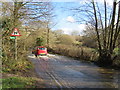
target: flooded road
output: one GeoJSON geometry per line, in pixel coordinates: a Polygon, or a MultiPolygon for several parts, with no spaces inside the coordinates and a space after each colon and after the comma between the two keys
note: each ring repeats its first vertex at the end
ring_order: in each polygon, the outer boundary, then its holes
{"type": "Polygon", "coordinates": [[[70,58],[63,56],[55,55],[51,55],[39,57],[36,58],[34,55],[29,55],[29,59],[32,61],[35,66],[35,69],[40,78],[42,78],[45,82],[47,87],[45,88],[119,88],[120,83],[119,80],[119,76],[118,78],[119,71],[112,69],[104,69],[95,65],[91,63],[85,62],[74,60],[71,58],[70,58]]]}

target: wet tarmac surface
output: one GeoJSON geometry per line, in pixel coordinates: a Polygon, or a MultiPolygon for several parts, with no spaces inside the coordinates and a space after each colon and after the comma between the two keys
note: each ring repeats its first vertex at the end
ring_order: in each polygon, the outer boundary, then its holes
{"type": "Polygon", "coordinates": [[[53,55],[49,54],[51,55],[38,57],[37,58],[33,55],[30,55],[28,56],[31,61],[32,61],[35,66],[35,69],[40,78],[42,78],[45,82],[47,86],[46,88],[119,88],[120,83],[119,80],[119,72],[118,70],[110,69],[105,69],[97,66],[91,63],[79,61],[78,60],[74,60],[71,58],[63,56],[55,55],[53,55]]]}

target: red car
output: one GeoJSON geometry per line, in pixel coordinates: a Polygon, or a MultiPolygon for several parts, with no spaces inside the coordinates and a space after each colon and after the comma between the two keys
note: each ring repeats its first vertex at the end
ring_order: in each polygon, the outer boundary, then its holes
{"type": "Polygon", "coordinates": [[[37,50],[38,55],[47,55],[48,53],[47,52],[47,48],[46,48],[43,46],[39,46],[38,45],[37,50]]]}
{"type": "Polygon", "coordinates": [[[37,58],[37,55],[47,55],[48,53],[47,52],[47,48],[43,46],[37,46],[36,50],[32,51],[33,55],[34,53],[37,58]]]}

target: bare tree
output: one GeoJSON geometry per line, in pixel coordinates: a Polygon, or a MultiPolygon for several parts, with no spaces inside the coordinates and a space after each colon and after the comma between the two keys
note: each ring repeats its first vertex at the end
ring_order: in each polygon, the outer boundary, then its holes
{"type": "MultiPolygon", "coordinates": [[[[32,30],[34,29],[35,32],[35,30],[39,30],[40,27],[41,29],[42,24],[45,22],[47,17],[51,14],[50,10],[51,4],[50,6],[50,2],[18,2],[14,1],[16,2],[3,2],[2,5],[3,8],[2,13],[3,18],[2,19],[2,27],[3,29],[2,34],[3,38],[2,36],[3,42],[2,41],[3,45],[3,48],[5,52],[5,53],[9,53],[11,50],[11,54],[13,54],[12,51],[13,53],[13,48],[11,48],[11,44],[12,45],[14,44],[14,40],[10,40],[10,33],[12,33],[13,29],[13,28],[17,27],[24,31],[24,30],[20,28],[22,28],[22,25],[29,26],[31,22],[33,23],[37,23],[36,27],[38,28],[34,28],[33,26],[31,26],[32,28],[30,29],[25,30],[28,31],[31,30],[32,33],[32,30]]],[[[18,46],[20,47],[22,46],[18,41],[18,46]]],[[[27,39],[27,37],[25,37],[25,42],[27,39]]],[[[33,34],[31,33],[30,35],[28,36],[30,36],[33,34]]],[[[37,39],[37,36],[36,37],[37,39]]]]}
{"type": "Polygon", "coordinates": [[[15,48],[11,48],[11,44],[12,46],[14,42],[13,40],[10,40],[10,33],[12,33],[13,28],[20,26],[22,23],[20,20],[21,17],[24,16],[25,11],[24,13],[21,9],[25,4],[26,3],[20,2],[3,2],[2,5],[2,12],[3,10],[2,14],[2,18],[3,16],[2,21],[2,29],[3,27],[2,34],[2,38],[3,50],[5,54],[6,52],[6,57],[8,53],[10,58],[11,57],[14,56],[12,54],[14,53],[12,53],[14,49],[15,48]]]}
{"type": "Polygon", "coordinates": [[[101,7],[100,9],[98,3],[93,0],[91,2],[87,3],[85,3],[84,8],[82,7],[71,9],[78,12],[77,13],[79,12],[79,14],[81,13],[85,15],[86,16],[88,16],[86,20],[86,18],[82,18],[83,21],[87,21],[85,22],[88,23],[93,27],[94,27],[94,30],[96,34],[98,47],[99,56],[98,63],[100,63],[102,65],[112,65],[113,61],[117,56],[115,56],[113,55],[113,51],[116,47],[117,42],[120,31],[120,0],[118,3],[117,0],[115,0],[113,1],[113,5],[111,13],[108,13],[108,9],[110,11],[108,8],[106,0],[104,0],[103,6],[103,10],[102,9],[101,7]],[[89,8],[85,8],[86,5],[89,8]],[[101,12],[103,11],[104,11],[105,12],[101,12]],[[109,24],[108,22],[109,19],[109,24]],[[117,8],[118,6],[118,10],[117,8]]]}

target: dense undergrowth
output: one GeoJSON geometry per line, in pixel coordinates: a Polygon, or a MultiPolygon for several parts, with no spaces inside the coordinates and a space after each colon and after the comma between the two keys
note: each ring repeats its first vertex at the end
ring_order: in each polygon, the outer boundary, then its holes
{"type": "Polygon", "coordinates": [[[31,62],[30,62],[25,58],[18,59],[17,61],[13,59],[8,59],[7,61],[4,57],[2,60],[2,71],[8,73],[13,73],[18,74],[19,72],[23,73],[21,72],[25,72],[33,67],[31,62]]]}
{"type": "MultiPolygon", "coordinates": [[[[86,47],[80,46],[82,47],[78,47],[70,45],[68,46],[69,45],[64,45],[58,44],[60,45],[51,45],[48,50],[53,53],[57,53],[58,54],[67,56],[71,57],[76,58],[79,60],[81,60],[93,62],[97,62],[99,54],[98,53],[96,49],[86,47]]],[[[114,56],[117,55],[117,58],[113,61],[113,65],[111,66],[116,67],[120,67],[120,49],[118,48],[117,47],[114,51],[114,56]]]]}
{"type": "Polygon", "coordinates": [[[29,87],[33,88],[31,87],[34,83],[34,80],[29,77],[24,77],[20,76],[25,74],[23,73],[27,73],[27,71],[28,71],[32,68],[34,67],[32,65],[27,59],[23,58],[17,60],[17,61],[13,59],[9,58],[8,59],[4,58],[2,58],[2,74],[5,75],[8,77],[3,76],[2,80],[1,78],[2,83],[2,87],[3,89],[8,88],[24,88],[29,87]],[[12,74],[12,77],[10,77],[6,75],[11,74],[12,74]],[[17,75],[17,77],[15,76],[13,75],[17,75]]]}
{"type": "MultiPolygon", "coordinates": [[[[2,59],[2,79],[1,77],[0,82],[2,82],[2,88],[3,90],[9,88],[34,88],[38,87],[36,85],[36,83],[38,83],[39,78],[37,78],[36,73],[35,73],[33,64],[27,59],[27,56],[24,52],[24,56],[20,55],[18,57],[17,62],[14,58],[8,57],[10,58],[7,58],[3,56],[2,59]]],[[[40,80],[39,85],[41,82],[40,80]]]]}

